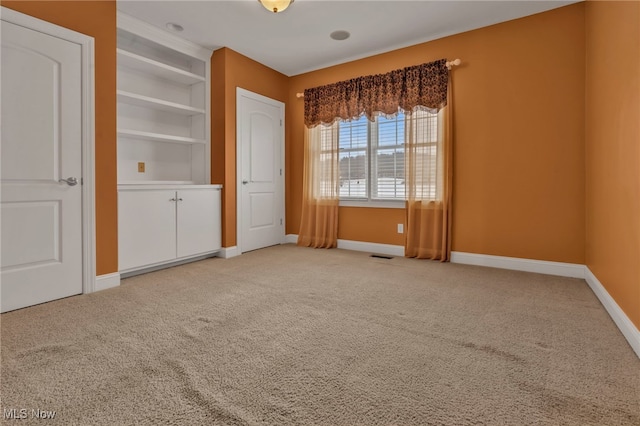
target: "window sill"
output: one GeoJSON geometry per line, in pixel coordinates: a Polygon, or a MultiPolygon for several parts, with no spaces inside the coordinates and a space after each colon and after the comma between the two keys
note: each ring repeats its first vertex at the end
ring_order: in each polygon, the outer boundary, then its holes
{"type": "Polygon", "coordinates": [[[387,200],[339,200],[339,207],[349,207],[372,208],[383,208],[404,209],[406,205],[405,201],[387,200]]]}

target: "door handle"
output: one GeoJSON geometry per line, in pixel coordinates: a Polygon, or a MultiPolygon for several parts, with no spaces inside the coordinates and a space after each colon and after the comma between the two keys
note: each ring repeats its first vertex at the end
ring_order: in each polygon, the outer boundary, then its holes
{"type": "Polygon", "coordinates": [[[70,177],[66,179],[59,179],[60,184],[61,183],[65,183],[70,186],[74,186],[78,184],[77,178],[73,177],[70,177]]]}
{"type": "Polygon", "coordinates": [[[244,185],[248,184],[248,181],[247,180],[243,180],[242,183],[244,185]]]}

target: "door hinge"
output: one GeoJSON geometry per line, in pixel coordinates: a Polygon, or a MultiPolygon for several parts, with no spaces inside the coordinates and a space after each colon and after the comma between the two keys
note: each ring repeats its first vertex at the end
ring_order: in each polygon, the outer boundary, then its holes
{"type": "Polygon", "coordinates": [[[282,169],[280,169],[280,176],[282,176],[282,169]]]}
{"type": "Polygon", "coordinates": [[[283,225],[283,220],[281,217],[280,221],[280,225],[283,225]]]}
{"type": "Polygon", "coordinates": [[[283,124],[283,120],[281,118],[280,120],[280,126],[284,125],[283,124]]]}

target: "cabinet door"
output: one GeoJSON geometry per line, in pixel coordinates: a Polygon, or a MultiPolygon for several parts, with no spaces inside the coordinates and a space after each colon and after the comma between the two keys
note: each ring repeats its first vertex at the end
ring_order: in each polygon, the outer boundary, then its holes
{"type": "Polygon", "coordinates": [[[119,239],[119,270],[121,271],[171,260],[176,258],[176,192],[172,190],[146,190],[142,191],[119,191],[118,219],[119,239]]]}
{"type": "Polygon", "coordinates": [[[221,245],[221,224],[220,189],[206,188],[208,189],[186,189],[178,191],[178,199],[177,254],[179,258],[194,255],[210,252],[220,249],[221,245]]]}

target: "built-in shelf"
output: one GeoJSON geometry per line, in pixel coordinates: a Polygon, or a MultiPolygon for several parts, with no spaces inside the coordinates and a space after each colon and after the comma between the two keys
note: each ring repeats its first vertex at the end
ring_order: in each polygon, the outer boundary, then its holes
{"type": "Polygon", "coordinates": [[[180,104],[146,96],[120,90],[117,90],[117,101],[131,105],[165,111],[177,114],[189,116],[201,114],[205,114],[205,110],[200,108],[180,104]]]}
{"type": "Polygon", "coordinates": [[[187,144],[206,144],[206,140],[188,137],[175,136],[171,135],[148,132],[134,130],[128,129],[123,129],[119,128],[117,131],[118,136],[123,137],[127,137],[148,140],[161,142],[165,142],[187,144]]]}
{"type": "Polygon", "coordinates": [[[117,16],[117,136],[118,184],[118,241],[120,273],[128,275],[173,264],[214,255],[221,247],[221,185],[210,185],[210,107],[211,51],[118,11],[117,16]]]}
{"type": "Polygon", "coordinates": [[[118,183],[124,187],[141,186],[156,188],[160,185],[178,187],[207,184],[210,180],[210,60],[211,54],[209,50],[129,16],[118,12],[117,45],[117,109],[118,183]]]}
{"type": "Polygon", "coordinates": [[[196,74],[168,65],[128,51],[117,48],[117,62],[118,66],[128,68],[161,78],[188,85],[204,82],[205,78],[196,74]]]}

